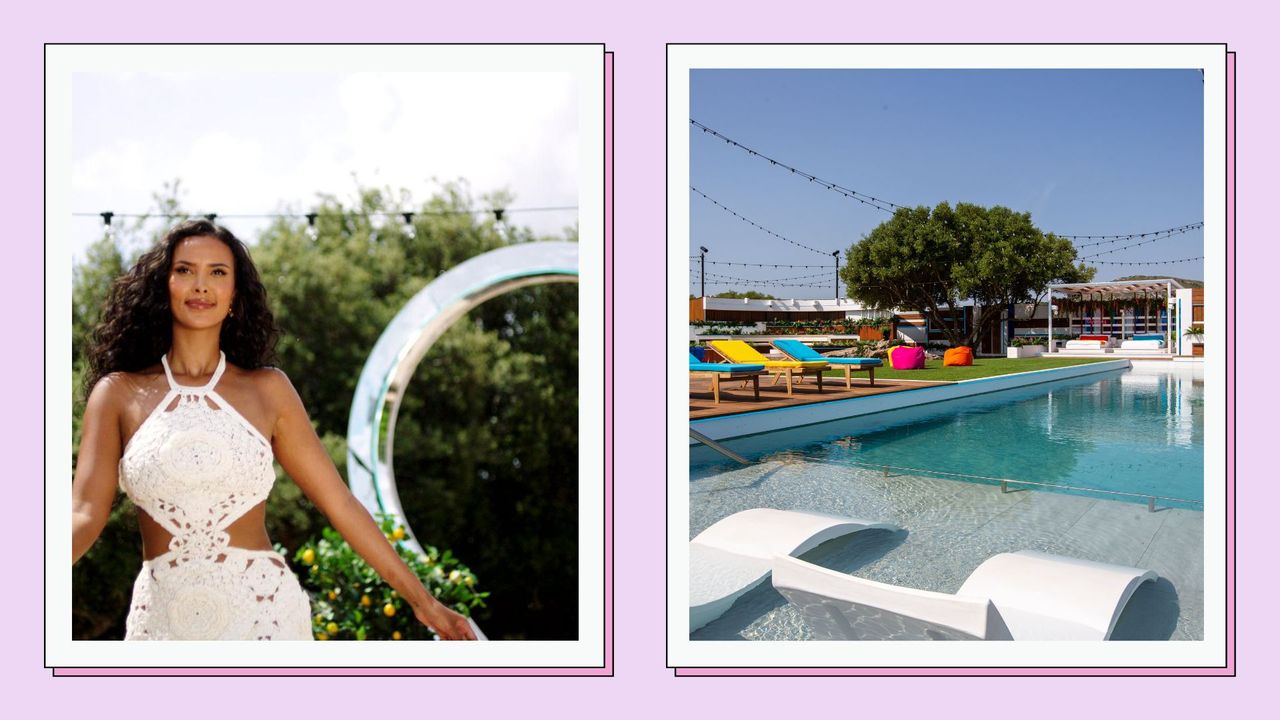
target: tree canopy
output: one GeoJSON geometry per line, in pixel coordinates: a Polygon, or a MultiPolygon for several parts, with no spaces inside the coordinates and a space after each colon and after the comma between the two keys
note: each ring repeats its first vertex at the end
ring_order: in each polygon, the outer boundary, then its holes
{"type": "Polygon", "coordinates": [[[1092,278],[1095,269],[1076,263],[1076,250],[1069,240],[1041,232],[1031,221],[1031,215],[999,206],[989,208],[963,202],[952,207],[945,202],[933,207],[899,208],[891,218],[848,249],[839,275],[847,286],[849,296],[874,309],[920,311],[933,327],[943,331],[952,345],[974,345],[978,338],[1001,320],[1002,309],[1013,303],[1034,302],[1047,291],[1047,285],[1058,282],[1086,282],[1092,278]],[[966,328],[956,310],[967,300],[974,304],[977,321],[966,328]]]}

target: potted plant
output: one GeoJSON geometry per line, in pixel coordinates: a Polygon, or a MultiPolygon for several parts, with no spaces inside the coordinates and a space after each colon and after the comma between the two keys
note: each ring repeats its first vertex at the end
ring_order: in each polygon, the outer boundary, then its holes
{"type": "Polygon", "coordinates": [[[1009,344],[1007,350],[1007,358],[1018,358],[1037,357],[1043,355],[1047,349],[1047,345],[1044,339],[1036,337],[1020,337],[1012,339],[1009,344]]]}
{"type": "Polygon", "coordinates": [[[1193,323],[1187,327],[1183,334],[1191,344],[1203,344],[1203,323],[1193,323]]]}

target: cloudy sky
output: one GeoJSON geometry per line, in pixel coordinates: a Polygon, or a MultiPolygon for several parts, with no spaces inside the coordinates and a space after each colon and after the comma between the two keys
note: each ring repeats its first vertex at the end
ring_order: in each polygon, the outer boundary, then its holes
{"type": "MultiPolygon", "coordinates": [[[[181,181],[183,207],[192,212],[215,212],[221,215],[308,211],[319,192],[354,199],[356,185],[409,190],[416,204],[426,199],[445,181],[466,179],[475,195],[505,188],[515,194],[514,208],[577,206],[578,189],[577,93],[571,75],[551,72],[237,73],[77,73],[73,83],[72,210],[77,213],[142,213],[153,209],[152,195],[175,178],[181,181]]],[[[507,219],[542,234],[558,234],[577,220],[575,210],[514,213],[507,219]]],[[[102,233],[102,220],[97,216],[74,218],[72,246],[77,261],[102,233]]],[[[232,230],[251,243],[268,220],[227,220],[232,230]]]]}

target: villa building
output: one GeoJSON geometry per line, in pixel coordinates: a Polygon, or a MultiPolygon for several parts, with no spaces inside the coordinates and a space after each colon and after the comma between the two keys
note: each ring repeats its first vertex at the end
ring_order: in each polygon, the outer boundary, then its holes
{"type": "MultiPolygon", "coordinates": [[[[1002,320],[980,338],[975,349],[978,355],[1004,355],[1010,337],[1048,337],[1050,332],[1058,339],[1088,335],[1105,335],[1117,338],[1156,334],[1165,335],[1171,355],[1203,356],[1202,336],[1187,332],[1195,326],[1204,326],[1204,289],[1186,287],[1172,278],[1155,280],[1105,282],[1052,286],[1053,309],[1048,302],[1014,304],[1013,327],[1009,332],[1007,310],[1001,311],[1002,320]]],[[[690,299],[691,336],[700,334],[696,328],[713,328],[712,334],[757,334],[764,334],[770,324],[803,321],[851,321],[884,320],[890,329],[890,337],[912,344],[947,343],[946,335],[922,313],[902,310],[891,312],[866,308],[854,299],[740,299],[700,297],[690,299]]],[[[963,329],[973,326],[976,308],[969,303],[949,311],[963,329]]],[[[880,336],[865,329],[844,333],[868,339],[880,336]]]]}

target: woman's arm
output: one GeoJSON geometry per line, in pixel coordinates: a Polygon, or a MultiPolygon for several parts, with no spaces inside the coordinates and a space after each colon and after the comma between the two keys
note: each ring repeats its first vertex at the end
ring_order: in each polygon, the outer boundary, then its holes
{"type": "Polygon", "coordinates": [[[118,466],[122,454],[117,381],[115,377],[109,376],[97,383],[88,398],[82,424],[80,445],[72,488],[72,505],[73,565],[89,550],[101,533],[108,521],[118,482],[118,466]]]}
{"type": "Polygon", "coordinates": [[[269,398],[278,413],[272,436],[273,451],[281,466],[357,553],[412,606],[418,619],[429,626],[444,640],[476,639],[465,618],[437,601],[401,559],[368,512],[350,492],[325,451],[293,386],[281,371],[266,373],[269,398]]]}

